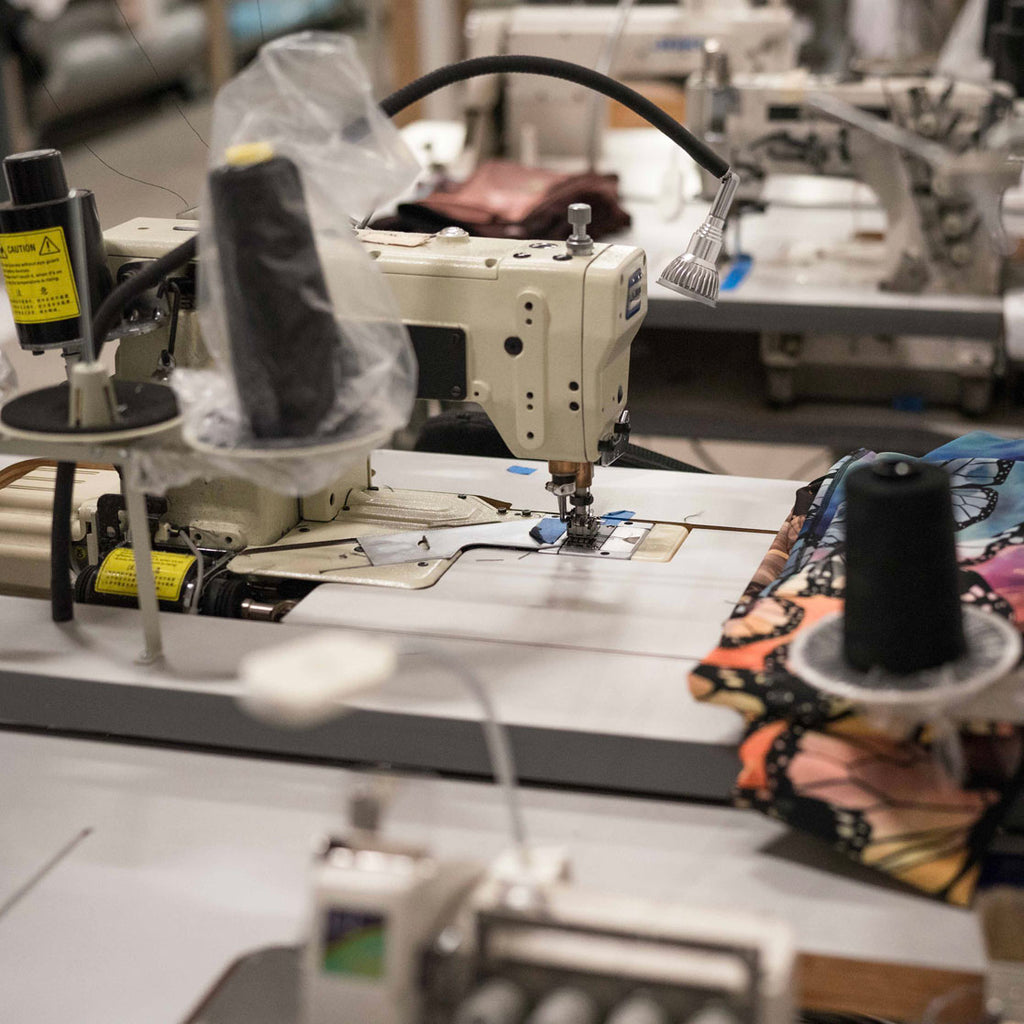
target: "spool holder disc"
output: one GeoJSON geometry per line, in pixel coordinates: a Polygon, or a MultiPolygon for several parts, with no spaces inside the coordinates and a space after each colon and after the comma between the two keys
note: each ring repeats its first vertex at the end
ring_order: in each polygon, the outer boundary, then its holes
{"type": "Polygon", "coordinates": [[[963,705],[1009,674],[1017,666],[1021,653],[1021,635],[1012,623],[996,614],[965,606],[962,613],[967,652],[962,657],[938,667],[904,675],[876,668],[863,672],[848,663],[843,652],[844,613],[840,611],[826,616],[797,636],[789,650],[789,668],[799,677],[824,693],[853,702],[865,708],[908,719],[926,720],[949,708],[963,705]]]}
{"type": "Polygon", "coordinates": [[[81,428],[70,425],[68,419],[70,387],[67,382],[19,395],[0,407],[0,425],[9,436],[65,441],[128,440],[134,437],[150,435],[175,424],[180,418],[179,408],[173,391],[167,386],[150,382],[115,380],[113,384],[120,417],[118,423],[106,428],[93,426],[81,428]]]}

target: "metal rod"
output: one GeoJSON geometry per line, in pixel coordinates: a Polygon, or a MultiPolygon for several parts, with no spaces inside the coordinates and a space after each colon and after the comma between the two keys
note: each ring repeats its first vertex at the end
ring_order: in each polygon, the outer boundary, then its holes
{"type": "Polygon", "coordinates": [[[144,493],[126,484],[123,488],[131,533],[135,565],[138,601],[142,622],[145,647],[140,659],[145,663],[152,663],[161,659],[163,655],[161,631],[159,617],[159,605],[152,562],[152,556],[144,493]]]}
{"type": "MultiPolygon", "coordinates": [[[[616,8],[617,14],[615,22],[608,37],[604,41],[595,70],[609,76],[635,0],[619,0],[616,8]]],[[[588,169],[592,172],[596,171],[601,151],[601,142],[602,134],[600,120],[602,111],[600,94],[594,92],[590,98],[587,129],[587,147],[588,169]]]]}
{"type": "Polygon", "coordinates": [[[71,232],[74,245],[74,274],[80,309],[80,319],[82,326],[82,345],[80,359],[86,363],[92,363],[97,359],[93,341],[91,295],[83,209],[84,195],[76,192],[72,194],[69,206],[71,232]]]}

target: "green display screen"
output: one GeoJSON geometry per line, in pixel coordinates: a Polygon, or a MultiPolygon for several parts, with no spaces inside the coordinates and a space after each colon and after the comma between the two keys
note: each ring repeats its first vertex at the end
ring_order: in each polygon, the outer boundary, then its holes
{"type": "Polygon", "coordinates": [[[385,975],[386,921],[382,915],[335,908],[327,912],[325,923],[324,950],[322,965],[323,972],[367,978],[381,978],[385,975]]]}

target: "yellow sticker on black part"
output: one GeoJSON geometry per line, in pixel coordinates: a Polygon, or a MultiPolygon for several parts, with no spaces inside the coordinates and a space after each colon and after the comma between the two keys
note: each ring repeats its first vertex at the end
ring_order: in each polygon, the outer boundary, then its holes
{"type": "Polygon", "coordinates": [[[67,244],[62,226],[56,226],[27,232],[0,234],[0,263],[15,322],[21,324],[35,324],[52,322],[78,317],[80,312],[78,295],[67,244]]]}
{"type": "MultiPolygon", "coordinates": [[[[133,550],[128,548],[116,548],[107,555],[100,567],[95,584],[95,591],[104,594],[137,597],[137,583],[135,559],[133,550]]],[[[189,570],[196,560],[193,555],[167,552],[152,552],[152,562],[158,600],[173,602],[180,598],[182,588],[189,570]]]]}

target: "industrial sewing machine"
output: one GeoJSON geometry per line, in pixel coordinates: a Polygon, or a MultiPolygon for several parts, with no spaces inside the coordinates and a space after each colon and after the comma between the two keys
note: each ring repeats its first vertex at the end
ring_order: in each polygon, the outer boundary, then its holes
{"type": "MultiPolygon", "coordinates": [[[[585,220],[578,220],[568,243],[475,239],[456,228],[431,236],[365,231],[361,241],[395,291],[420,361],[419,397],[478,403],[517,457],[549,460],[549,489],[558,500],[567,529],[548,545],[537,529],[546,517],[495,499],[394,490],[391,481],[375,481],[367,460],[319,493],[298,499],[270,491],[244,479],[208,479],[171,490],[150,505],[153,537],[173,581],[163,606],[250,617],[278,618],[311,587],[324,582],[366,583],[411,588],[428,587],[439,579],[482,524],[504,524],[501,544],[582,555],[669,558],[686,532],[672,526],[628,526],[623,540],[621,524],[603,523],[591,513],[593,466],[613,462],[628,440],[627,394],[630,345],[646,313],[646,262],[642,249],[595,244],[587,237],[585,220]],[[194,547],[204,555],[205,572],[197,579],[194,547]],[[471,531],[436,535],[428,532],[453,526],[471,531]]],[[[201,367],[209,362],[195,314],[195,265],[174,277],[167,300],[147,295],[125,324],[116,359],[116,376],[124,381],[165,379],[171,365],[201,367]]],[[[117,604],[134,600],[111,582],[128,553],[117,476],[86,470],[89,498],[75,510],[78,599],[117,604]]],[[[197,223],[139,218],[105,233],[110,272],[119,277],[176,246],[197,223]]],[[[19,592],[45,591],[46,536],[41,521],[34,529],[21,513],[21,534],[5,546],[4,583],[19,592]]],[[[329,288],[344,288],[340,270],[334,274],[329,246],[324,245],[323,260],[329,288]]],[[[0,492],[0,505],[20,500],[12,491],[0,492]]]]}
{"type": "MultiPolygon", "coordinates": [[[[89,443],[119,466],[144,460],[146,446],[189,465],[180,477],[165,465],[146,481],[114,486],[78,515],[71,545],[79,600],[128,605],[150,588],[147,549],[152,540],[170,583],[159,592],[165,608],[278,618],[310,590],[329,581],[415,588],[433,585],[464,549],[482,544],[586,557],[670,561],[688,531],[679,524],[609,521],[593,514],[593,466],[613,462],[628,443],[628,350],[646,314],[645,253],[635,247],[596,245],[587,233],[589,207],[570,205],[571,234],[565,242],[474,239],[458,227],[420,235],[368,232],[352,237],[347,216],[315,225],[297,164],[263,137],[223,143],[222,161],[208,175],[215,260],[208,284],[223,300],[209,302],[218,359],[211,359],[195,317],[197,222],[133,221],[101,237],[90,195],[69,190],[57,151],[18,154],[4,161],[13,201],[3,208],[5,248],[0,250],[23,349],[60,349],[70,361],[69,385],[19,395],[2,408],[4,438],[65,459],[62,507],[68,507],[71,464],[89,461],[89,443]],[[381,334],[360,349],[338,320],[362,270],[397,302],[349,315],[348,324],[390,327],[399,316],[410,328],[419,359],[419,396],[480,405],[515,457],[547,460],[558,519],[493,498],[396,492],[374,479],[366,458],[408,414],[399,401],[386,420],[362,415],[365,364],[375,368],[374,396],[407,382],[408,353],[401,332],[391,332],[401,357],[380,363],[381,334]],[[234,400],[241,410],[242,432],[206,436],[180,408],[166,382],[169,375],[214,364],[226,379],[213,418],[223,423],[234,400]],[[254,482],[256,464],[269,456],[282,474],[305,458],[320,468],[315,483],[254,482]],[[97,356],[108,339],[119,340],[114,382],[97,356]],[[94,317],[81,315],[74,281],[88,281],[94,317]],[[143,507],[146,490],[167,495],[143,507]]],[[[680,292],[713,303],[718,293],[717,257],[736,182],[726,162],[670,118],[660,129],[722,180],[720,202],[660,280],[680,292]]],[[[39,536],[6,547],[13,566],[8,584],[22,592],[41,588],[39,536]],[[35,560],[35,580],[22,570],[35,560]]],[[[608,87],[608,78],[561,61],[556,76],[608,87]]],[[[66,587],[56,541],[51,578],[66,587]]],[[[346,130],[355,137],[371,114],[363,112],[346,130]]],[[[156,642],[155,604],[145,616],[156,642]]]]}
{"type": "MultiPolygon", "coordinates": [[[[1012,267],[1001,219],[1002,195],[1020,180],[1020,164],[1011,156],[1006,129],[1014,115],[1013,92],[998,83],[986,86],[935,78],[878,78],[842,81],[797,70],[774,74],[732,74],[728,55],[709,47],[703,71],[689,80],[687,91],[689,117],[697,132],[725,147],[744,181],[738,200],[740,212],[763,209],[765,183],[769,175],[809,175],[855,179],[871,187],[883,209],[886,225],[882,236],[853,238],[847,250],[815,253],[813,262],[829,261],[846,280],[861,280],[867,272],[880,289],[898,293],[986,296],[1001,295],[1012,267]]],[[[796,370],[810,365],[846,377],[858,368],[899,369],[923,374],[957,372],[961,403],[967,412],[982,412],[987,407],[993,378],[1002,372],[1003,360],[997,340],[860,338],[844,343],[833,337],[765,336],[761,354],[769,370],[769,395],[777,402],[792,400],[796,370]]],[[[802,239],[789,239],[795,265],[802,239]]],[[[858,376],[861,395],[871,386],[858,376]]]]}
{"type": "MultiPolygon", "coordinates": [[[[573,233],[566,243],[477,240],[455,230],[424,237],[363,232],[361,242],[393,286],[420,357],[420,395],[478,401],[517,457],[550,457],[550,489],[563,507],[566,535],[541,544],[530,537],[536,526],[560,520],[467,494],[425,494],[376,486],[365,463],[325,492],[300,499],[282,497],[243,480],[206,480],[173,490],[147,508],[158,583],[177,590],[163,605],[250,618],[276,618],[288,611],[294,588],[335,580],[423,587],[439,578],[461,549],[464,538],[438,559],[442,539],[482,524],[499,528],[480,543],[619,560],[669,561],[688,532],[676,524],[602,523],[591,513],[592,464],[613,460],[627,437],[628,349],[646,310],[646,264],[641,249],[593,244],[576,209],[573,233]]],[[[718,1024],[786,1024],[790,1019],[794,948],[788,928],[752,915],[700,912],[685,905],[634,899],[573,887],[562,851],[522,847],[493,864],[435,859],[428,851],[388,841],[363,813],[346,839],[326,841],[314,863],[312,911],[305,946],[257,952],[251,972],[238,965],[205,1001],[193,1020],[209,1022],[231,1013],[239,997],[278,1024],[438,1024],[442,1022],[659,1024],[682,1020],[718,1024]],[[299,1008],[292,1018],[276,1010],[292,994],[299,1008]]],[[[174,274],[166,298],[145,294],[121,326],[116,375],[120,381],[163,379],[178,366],[202,367],[208,359],[193,306],[197,264],[174,274]]],[[[132,565],[116,474],[109,472],[77,510],[80,599],[116,604],[135,600],[124,581],[132,565]]],[[[138,219],[106,233],[108,267],[116,280],[175,247],[195,223],[138,219]]],[[[329,287],[343,287],[325,239],[320,254],[329,287]]],[[[299,679],[271,666],[275,680],[291,693],[299,679]]]]}
{"type": "MultiPolygon", "coordinates": [[[[619,79],[673,86],[700,69],[705,42],[713,38],[731,58],[735,67],[746,71],[782,71],[796,66],[793,13],[778,1],[754,7],[748,0],[681,0],[677,3],[635,6],[623,17],[614,7],[542,6],[524,5],[472,12],[465,23],[468,56],[508,53],[566,57],[591,67],[602,67],[619,79]]],[[[470,82],[464,102],[467,125],[467,148],[474,161],[490,156],[502,146],[507,155],[528,163],[532,157],[588,157],[592,143],[588,104],[597,99],[581,88],[562,82],[530,76],[510,76],[504,84],[489,79],[470,82]],[[499,133],[495,121],[500,104],[503,127],[499,133]]],[[[659,92],[657,101],[684,121],[681,87],[675,100],[659,92]]]]}

